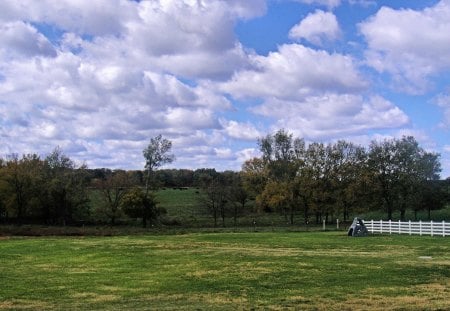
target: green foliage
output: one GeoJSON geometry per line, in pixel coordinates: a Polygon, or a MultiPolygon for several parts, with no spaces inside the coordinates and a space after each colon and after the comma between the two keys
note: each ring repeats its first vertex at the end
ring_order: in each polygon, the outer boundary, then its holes
{"type": "Polygon", "coordinates": [[[416,210],[423,209],[425,206],[418,206],[417,203],[423,203],[423,197],[427,195],[426,191],[430,181],[438,179],[440,170],[439,155],[427,152],[419,146],[417,142],[412,136],[397,139],[385,140],[381,142],[372,142],[368,155],[368,166],[371,177],[371,186],[376,196],[386,211],[388,219],[392,219],[392,214],[396,209],[400,211],[402,220],[404,218],[407,207],[411,207],[416,210]]]}
{"type": "Polygon", "coordinates": [[[136,218],[143,218],[143,227],[145,228],[147,225],[147,221],[154,223],[162,213],[166,212],[164,209],[158,208],[156,198],[154,193],[144,193],[140,187],[136,187],[129,190],[123,197],[121,204],[123,210],[129,217],[136,218]]]}
{"type": "Polygon", "coordinates": [[[53,152],[46,157],[44,164],[43,179],[47,188],[40,194],[41,204],[44,208],[44,217],[48,223],[66,225],[66,223],[72,223],[78,220],[82,220],[86,218],[88,214],[87,206],[88,200],[87,188],[88,182],[86,175],[86,166],[77,167],[73,161],[65,155],[62,152],[58,147],[53,152]]]}
{"type": "Polygon", "coordinates": [[[95,179],[93,182],[94,187],[98,190],[102,201],[97,208],[97,212],[105,215],[113,226],[116,221],[116,219],[122,216],[121,204],[124,196],[126,195],[130,188],[134,183],[131,175],[125,171],[117,170],[100,179],[95,179]]]}
{"type": "Polygon", "coordinates": [[[367,149],[345,141],[339,141],[328,144],[313,142],[308,144],[283,130],[262,138],[258,142],[262,156],[245,162],[240,173],[228,171],[218,173],[213,167],[193,170],[156,170],[164,164],[172,161],[171,142],[160,135],[154,138],[143,152],[146,162],[146,171],[113,171],[109,169],[87,169],[84,165],[78,166],[57,147],[44,160],[34,154],[20,156],[12,155],[5,159],[0,159],[0,222],[21,224],[36,223],[51,225],[104,224],[129,224],[133,222],[132,218],[142,218],[145,227],[148,220],[154,225],[175,225],[200,227],[223,226],[251,226],[255,223],[270,226],[302,225],[310,227],[311,219],[315,219],[316,224],[321,224],[323,220],[333,223],[336,218],[347,221],[356,215],[385,212],[384,218],[418,219],[431,218],[450,201],[450,180],[438,180],[440,170],[439,155],[427,152],[411,137],[374,142],[367,149]],[[145,186],[145,191],[133,189],[135,195],[128,195],[126,207],[122,201],[132,186],[145,186]],[[180,190],[167,189],[157,193],[158,187],[170,185],[180,190]],[[162,202],[156,205],[155,196],[162,202]]]}
{"type": "Polygon", "coordinates": [[[157,136],[150,139],[150,143],[148,145],[143,151],[143,155],[145,159],[145,169],[147,170],[146,183],[146,194],[149,192],[151,179],[155,177],[152,175],[157,168],[165,164],[173,162],[175,158],[173,154],[170,153],[172,146],[172,142],[164,138],[160,135],[157,136]]]}
{"type": "Polygon", "coordinates": [[[386,140],[381,142],[373,141],[368,150],[344,141],[327,144],[315,142],[306,145],[302,139],[295,138],[284,130],[280,130],[257,141],[262,155],[260,159],[252,159],[243,164],[244,187],[256,197],[256,202],[262,210],[279,211],[290,218],[290,223],[294,224],[294,217],[299,209],[303,210],[304,222],[308,224],[311,214],[315,214],[317,223],[321,223],[323,219],[328,220],[341,214],[344,221],[350,219],[350,214],[376,209],[384,209],[388,219],[392,219],[394,211],[399,211],[403,220],[407,209],[413,209],[416,213],[421,210],[440,209],[445,201],[442,189],[434,181],[439,178],[440,166],[438,154],[429,153],[422,149],[413,137],[386,140]]]}
{"type": "Polygon", "coordinates": [[[85,217],[87,212],[87,194],[86,190],[87,182],[84,166],[78,167],[57,148],[43,161],[36,155],[25,155],[20,158],[16,155],[12,155],[0,168],[1,172],[0,181],[0,198],[8,216],[19,223],[39,220],[48,224],[61,224],[72,223],[85,217]]]}
{"type": "Polygon", "coordinates": [[[0,286],[0,309],[85,310],[246,310],[254,309],[271,310],[341,310],[354,309],[375,310],[449,310],[448,290],[450,283],[450,273],[448,266],[450,247],[443,237],[375,236],[358,239],[347,237],[343,232],[323,233],[302,233],[278,232],[274,233],[199,233],[178,235],[71,238],[15,238],[2,240],[0,244],[0,272],[2,283],[8,286],[0,286]]]}

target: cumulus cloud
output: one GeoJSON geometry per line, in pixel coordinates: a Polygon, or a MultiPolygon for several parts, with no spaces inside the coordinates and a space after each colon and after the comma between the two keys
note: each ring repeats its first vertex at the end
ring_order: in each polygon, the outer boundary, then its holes
{"type": "MultiPolygon", "coordinates": [[[[218,169],[238,169],[244,161],[259,154],[254,145],[257,138],[276,128],[290,129],[297,135],[313,138],[337,138],[355,135],[365,136],[378,129],[397,129],[410,123],[403,111],[385,99],[370,93],[370,83],[358,66],[359,61],[351,56],[306,47],[300,44],[285,44],[266,55],[260,55],[244,47],[235,33],[236,23],[263,15],[267,9],[266,0],[213,0],[209,1],[179,0],[132,1],[124,0],[99,0],[94,2],[67,0],[18,1],[6,0],[0,2],[0,134],[2,138],[0,156],[13,152],[25,153],[34,152],[45,154],[58,145],[71,156],[93,167],[143,168],[142,150],[150,138],[160,133],[172,141],[177,160],[175,166],[188,168],[211,167],[218,169]],[[237,117],[232,114],[238,110],[244,114],[237,117]]],[[[319,44],[336,40],[339,28],[334,14],[316,10],[292,29],[290,37],[319,44]],[[323,18],[320,28],[316,27],[319,17],[323,18]]],[[[317,6],[332,9],[340,5],[340,0],[298,0],[314,10],[317,6]]],[[[368,53],[377,53],[388,59],[396,54],[377,41],[372,39],[368,53]]],[[[400,75],[406,72],[401,65],[394,73],[388,63],[379,70],[400,75]]],[[[447,104],[443,97],[437,103],[446,111],[447,104]]],[[[368,39],[370,32],[361,25],[361,30],[368,39]]],[[[363,25],[377,22],[377,15],[363,25]]],[[[423,54],[422,58],[428,60],[432,58],[423,54]]]]}
{"type": "Polygon", "coordinates": [[[443,110],[444,114],[442,124],[445,127],[450,127],[450,94],[448,93],[443,93],[441,94],[440,94],[434,98],[434,102],[443,110]]]}
{"type": "Polygon", "coordinates": [[[383,7],[373,16],[359,25],[360,30],[367,42],[368,48],[366,55],[367,63],[378,71],[389,73],[398,88],[409,93],[416,94],[425,93],[430,87],[430,79],[433,75],[450,69],[450,38],[449,34],[450,24],[450,1],[444,0],[431,7],[418,11],[410,9],[403,9],[397,10],[387,7],[383,7]]]}
{"type": "Polygon", "coordinates": [[[372,130],[391,128],[399,128],[408,124],[409,119],[405,113],[393,104],[382,97],[376,96],[365,98],[361,95],[341,94],[329,94],[322,96],[316,96],[308,97],[302,101],[286,101],[274,99],[268,100],[263,104],[252,109],[254,113],[273,118],[277,120],[274,128],[283,128],[290,129],[299,136],[309,139],[330,139],[354,135],[372,130]]]}
{"type": "Polygon", "coordinates": [[[221,120],[221,123],[224,130],[229,137],[246,140],[255,141],[262,136],[261,132],[256,129],[254,125],[248,122],[242,123],[235,121],[231,120],[229,121],[225,120],[221,120]]]}
{"type": "Polygon", "coordinates": [[[2,1],[0,5],[0,20],[23,20],[34,23],[40,23],[51,24],[60,29],[65,31],[78,33],[88,35],[99,36],[114,35],[124,30],[124,24],[135,17],[137,12],[135,4],[131,1],[111,0],[82,1],[64,0],[57,1],[49,0],[34,1],[32,0],[25,0],[23,1],[2,1]]]}
{"type": "Polygon", "coordinates": [[[56,57],[56,51],[46,37],[39,33],[35,28],[30,25],[20,21],[16,21],[0,25],[0,53],[5,54],[6,57],[13,57],[17,54],[28,57],[39,56],[56,57]]]}
{"type": "Polygon", "coordinates": [[[177,1],[143,1],[101,0],[96,2],[63,0],[57,2],[46,0],[39,1],[3,1],[0,5],[0,110],[1,127],[0,134],[5,139],[0,151],[2,155],[12,152],[47,152],[58,145],[76,157],[82,157],[91,166],[134,167],[140,161],[141,151],[148,138],[160,133],[173,140],[178,152],[188,155],[201,165],[216,157],[234,162],[237,156],[224,156],[226,152],[220,147],[227,137],[244,140],[255,131],[249,124],[240,125],[249,132],[238,138],[228,121],[221,116],[222,112],[232,109],[233,104],[212,86],[215,80],[226,80],[239,68],[249,66],[248,56],[234,34],[236,20],[253,18],[266,12],[266,0],[237,1],[177,1]],[[196,149],[194,155],[188,151],[195,146],[208,146],[196,149]]]}
{"type": "Polygon", "coordinates": [[[278,52],[272,52],[267,56],[256,55],[252,57],[253,69],[238,71],[229,82],[223,84],[222,89],[237,97],[275,97],[287,100],[301,98],[326,91],[347,92],[360,91],[366,87],[367,83],[359,72],[352,58],[341,54],[331,54],[325,51],[317,51],[298,44],[288,44],[280,46],[278,52]]]}
{"type": "Polygon", "coordinates": [[[299,23],[292,28],[289,32],[289,37],[292,39],[304,39],[316,45],[322,45],[326,41],[333,41],[339,38],[341,31],[336,17],[333,13],[329,12],[325,12],[321,10],[317,10],[313,13],[311,13],[299,23]]]}

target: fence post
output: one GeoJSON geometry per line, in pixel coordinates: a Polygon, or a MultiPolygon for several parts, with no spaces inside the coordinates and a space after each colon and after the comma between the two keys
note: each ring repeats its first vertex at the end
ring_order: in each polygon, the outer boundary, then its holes
{"type": "Polygon", "coordinates": [[[412,234],[411,229],[411,221],[410,219],[408,225],[409,223],[409,235],[411,235],[412,234]]]}
{"type": "Polygon", "coordinates": [[[323,229],[325,232],[326,228],[326,224],[324,219],[323,221],[323,229]]]}
{"type": "Polygon", "coordinates": [[[443,219],[442,224],[442,236],[445,237],[445,222],[443,219]]]}
{"type": "Polygon", "coordinates": [[[431,236],[433,236],[433,221],[430,221],[430,226],[431,236]]]}
{"type": "Polygon", "coordinates": [[[392,228],[391,224],[392,224],[391,220],[389,220],[389,234],[392,234],[392,228]]]}
{"type": "Polygon", "coordinates": [[[339,229],[339,219],[336,219],[336,227],[338,231],[339,229]]]}
{"type": "Polygon", "coordinates": [[[401,220],[399,220],[398,223],[398,234],[399,234],[403,233],[401,231],[401,220]]]}
{"type": "Polygon", "coordinates": [[[374,232],[374,222],[372,218],[371,223],[371,229],[372,233],[371,231],[372,235],[374,232]]]}
{"type": "Polygon", "coordinates": [[[380,233],[383,233],[383,223],[381,219],[380,222],[380,233]]]}
{"type": "Polygon", "coordinates": [[[422,222],[423,221],[419,220],[419,234],[421,237],[422,233],[422,222]]]}

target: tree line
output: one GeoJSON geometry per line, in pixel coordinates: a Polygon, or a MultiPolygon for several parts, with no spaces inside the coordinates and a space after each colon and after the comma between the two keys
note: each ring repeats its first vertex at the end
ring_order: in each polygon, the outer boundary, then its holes
{"type": "Polygon", "coordinates": [[[441,167],[439,160],[439,154],[425,151],[412,136],[374,141],[367,148],[342,140],[328,144],[314,142],[307,145],[304,139],[298,138],[283,130],[259,139],[258,143],[262,156],[246,161],[242,167],[246,189],[256,197],[256,203],[262,210],[277,210],[283,212],[292,224],[298,211],[302,213],[304,222],[308,223],[314,216],[317,223],[323,219],[327,221],[333,216],[347,221],[350,216],[360,212],[379,210],[386,212],[386,218],[391,220],[394,212],[400,212],[400,218],[404,220],[407,209],[414,210],[416,217],[418,211],[423,210],[441,209],[448,199],[448,191],[443,183],[439,182],[441,167]]]}
{"type": "Polygon", "coordinates": [[[183,189],[190,187],[199,188],[198,205],[208,212],[212,218],[214,226],[225,225],[225,218],[231,218],[236,226],[238,217],[250,213],[281,213],[290,224],[301,222],[307,223],[339,218],[345,221],[357,213],[376,210],[383,210],[390,220],[394,212],[400,212],[401,218],[405,217],[406,209],[417,211],[439,209],[448,201],[448,182],[439,181],[440,164],[439,154],[426,152],[412,136],[373,142],[367,148],[344,141],[326,144],[316,142],[308,143],[283,130],[262,138],[257,142],[262,156],[245,161],[240,172],[226,171],[222,173],[208,167],[196,170],[178,169],[160,169],[165,164],[170,163],[175,159],[171,152],[172,143],[160,135],[153,138],[143,151],[145,170],[130,170],[90,169],[83,165],[77,165],[58,148],[44,158],[34,154],[19,156],[14,154],[0,160],[0,221],[12,223],[38,223],[50,225],[79,224],[83,222],[98,223],[99,219],[112,225],[117,224],[124,216],[131,219],[140,218],[144,227],[150,224],[157,224],[166,211],[158,205],[155,192],[164,186],[183,189]],[[98,200],[93,208],[92,202],[93,192],[98,200]]]}

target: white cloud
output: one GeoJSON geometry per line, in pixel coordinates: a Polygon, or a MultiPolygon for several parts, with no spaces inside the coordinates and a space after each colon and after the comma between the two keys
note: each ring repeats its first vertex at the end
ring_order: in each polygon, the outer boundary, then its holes
{"type": "MultiPolygon", "coordinates": [[[[150,138],[160,133],[172,141],[177,160],[175,167],[209,167],[238,169],[244,161],[259,154],[254,147],[257,137],[263,136],[265,131],[283,127],[303,136],[325,138],[359,135],[368,136],[376,129],[397,129],[408,124],[408,117],[395,105],[376,95],[367,95],[370,85],[353,56],[308,48],[299,44],[286,44],[265,56],[245,49],[236,36],[235,29],[239,20],[261,16],[267,9],[266,0],[154,0],[150,1],[102,0],[92,2],[77,0],[21,0],[0,0],[0,136],[2,140],[0,156],[13,152],[46,154],[58,145],[71,156],[93,167],[143,168],[142,150],[150,138]],[[244,114],[235,117],[236,110],[244,114]]],[[[323,15],[326,21],[333,22],[334,14],[317,11],[299,24],[300,32],[291,36],[319,43],[335,40],[337,25],[317,30],[305,26],[307,20],[323,15]]],[[[300,0],[305,4],[335,8],[342,2],[337,0],[300,0]]],[[[388,54],[372,48],[373,53],[388,54]]],[[[445,110],[445,101],[437,103],[445,110]]]]}
{"type": "Polygon", "coordinates": [[[240,123],[236,121],[231,120],[229,121],[225,120],[221,120],[222,125],[226,133],[230,137],[245,140],[255,141],[263,135],[255,128],[253,124],[249,123],[240,123]]]}
{"type": "Polygon", "coordinates": [[[112,0],[81,1],[71,0],[58,0],[60,1],[47,0],[33,1],[35,0],[9,1],[1,1],[0,8],[0,20],[14,20],[19,19],[29,21],[27,22],[52,24],[65,31],[74,32],[88,35],[99,36],[114,35],[122,31],[126,21],[136,17],[136,4],[130,1],[112,0]]]}
{"type": "Polygon", "coordinates": [[[292,39],[304,39],[312,43],[320,46],[326,41],[333,41],[339,38],[341,31],[336,17],[333,13],[329,12],[325,12],[321,10],[317,10],[313,13],[311,13],[299,23],[292,28],[289,33],[289,37],[292,39]]]}
{"type": "Polygon", "coordinates": [[[165,124],[180,131],[188,129],[190,130],[201,129],[205,129],[218,128],[220,127],[219,123],[216,119],[213,112],[209,110],[203,109],[199,109],[173,108],[169,108],[167,112],[164,113],[164,117],[166,121],[165,124]]]}
{"type": "Polygon", "coordinates": [[[397,88],[416,95],[422,93],[430,88],[430,79],[433,75],[450,69],[450,38],[449,34],[450,24],[450,1],[444,0],[433,6],[420,11],[409,9],[396,10],[383,6],[375,15],[359,25],[361,33],[365,36],[368,44],[368,50],[366,54],[367,63],[378,71],[390,73],[397,88]]]}
{"type": "Polygon", "coordinates": [[[234,157],[232,150],[229,148],[214,148],[214,151],[217,156],[222,159],[230,159],[234,157]]]}
{"type": "Polygon", "coordinates": [[[43,56],[52,57],[56,57],[56,52],[51,43],[47,39],[47,38],[38,32],[35,28],[30,25],[19,21],[2,24],[0,27],[0,53],[4,54],[8,57],[13,57],[16,53],[22,56],[30,57],[39,55],[43,56]]]}
{"type": "Polygon", "coordinates": [[[287,100],[300,98],[324,92],[353,92],[360,91],[366,87],[367,83],[358,71],[354,61],[351,57],[336,53],[330,54],[325,51],[317,51],[297,44],[281,45],[278,52],[272,52],[267,56],[256,55],[252,57],[254,68],[237,72],[230,81],[222,85],[222,89],[237,97],[274,97],[287,100]]]}
{"type": "Polygon", "coordinates": [[[226,0],[227,4],[235,14],[241,18],[247,19],[257,17],[262,15],[266,12],[267,8],[266,0],[248,0],[244,1],[240,0],[226,0]]]}
{"type": "Polygon", "coordinates": [[[200,51],[187,51],[181,54],[174,53],[151,58],[154,65],[161,71],[167,71],[174,74],[189,78],[194,78],[226,80],[239,68],[244,68],[249,66],[249,60],[241,45],[236,43],[236,45],[224,51],[214,51],[210,52],[200,51]]]}
{"type": "Polygon", "coordinates": [[[450,127],[450,94],[447,93],[443,93],[438,95],[434,98],[434,102],[443,110],[444,114],[443,119],[443,124],[441,124],[445,127],[450,127]]]}
{"type": "Polygon", "coordinates": [[[359,95],[341,94],[327,94],[329,95],[308,97],[303,101],[286,101],[273,99],[267,100],[264,104],[253,109],[254,113],[273,118],[277,120],[274,129],[279,128],[285,128],[290,130],[300,137],[304,137],[308,139],[330,139],[348,136],[375,130],[393,128],[399,128],[405,126],[409,123],[409,119],[404,112],[390,102],[378,96],[374,96],[367,99],[359,95]]]}
{"type": "MultiPolygon", "coordinates": [[[[251,18],[264,14],[266,7],[266,0],[236,1],[213,0],[209,1],[173,0],[144,1],[138,2],[119,0],[99,0],[94,2],[66,0],[56,1],[46,0],[38,1],[26,0],[21,2],[13,1],[2,1],[0,9],[4,14],[0,14],[0,20],[20,20],[38,25],[49,25],[53,30],[66,32],[63,37],[57,40],[63,49],[81,52],[98,59],[112,59],[116,57],[127,57],[129,63],[147,64],[157,70],[191,78],[215,78],[225,79],[231,75],[235,69],[246,65],[248,60],[234,33],[234,27],[237,20],[251,18]],[[83,39],[87,35],[87,40],[83,39]]],[[[33,41],[21,40],[25,43],[33,41]]]]}

